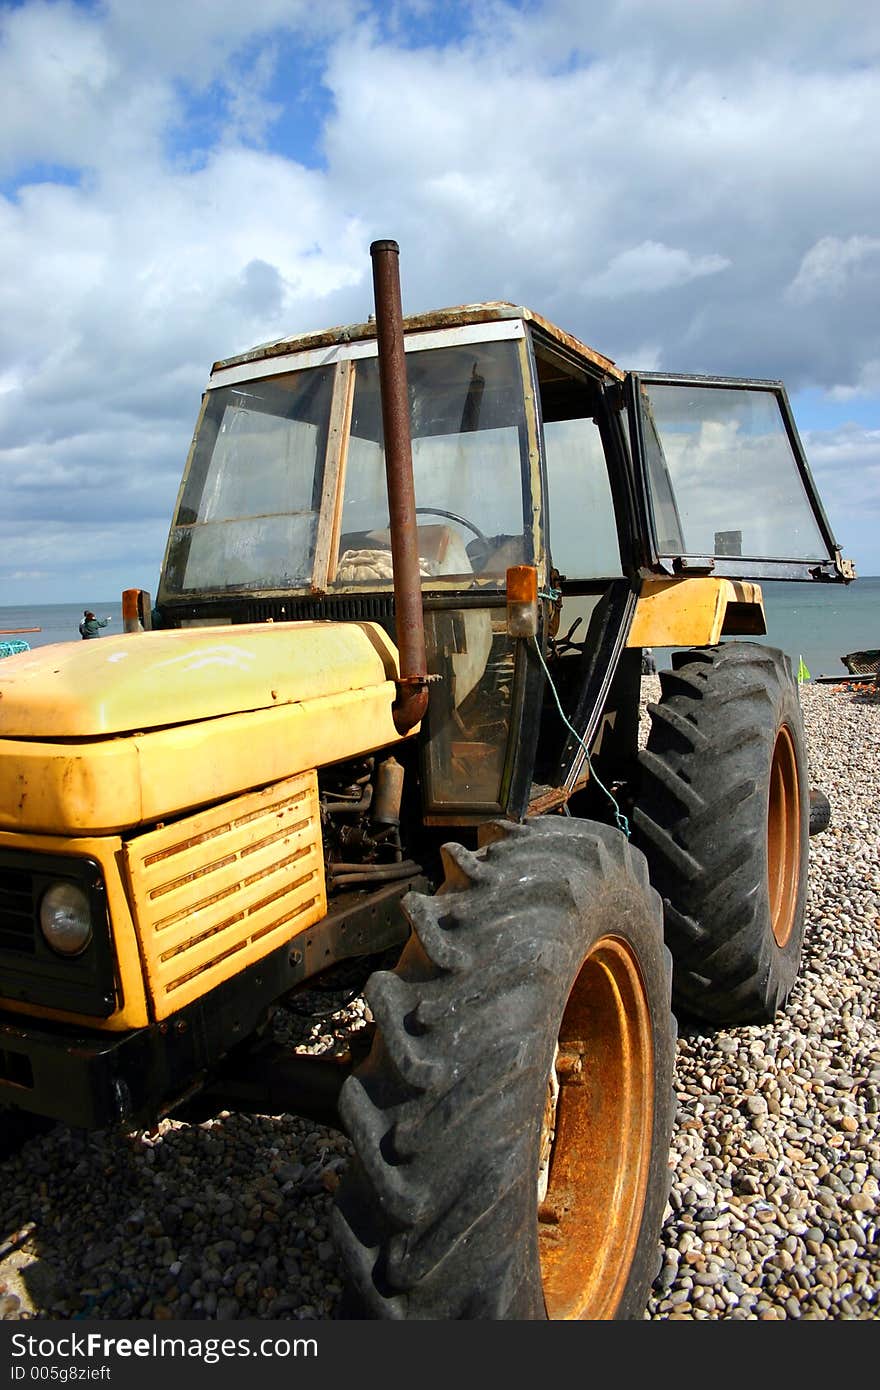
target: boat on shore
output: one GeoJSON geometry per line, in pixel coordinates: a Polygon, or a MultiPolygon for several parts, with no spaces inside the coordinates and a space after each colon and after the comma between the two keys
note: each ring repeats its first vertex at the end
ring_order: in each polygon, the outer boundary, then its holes
{"type": "Polygon", "coordinates": [[[880,649],[866,649],[852,652],[840,658],[850,675],[859,676],[873,675],[880,678],[880,649]]]}
{"type": "Polygon", "coordinates": [[[823,675],[817,678],[819,683],[831,684],[843,688],[857,691],[861,689],[875,690],[880,687],[880,649],[865,649],[848,653],[840,658],[848,674],[831,676],[823,675]]]}

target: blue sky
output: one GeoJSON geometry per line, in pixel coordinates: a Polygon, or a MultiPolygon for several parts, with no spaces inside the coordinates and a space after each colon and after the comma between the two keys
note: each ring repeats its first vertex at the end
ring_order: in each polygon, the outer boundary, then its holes
{"type": "Polygon", "coordinates": [[[6,96],[0,148],[0,605],[117,596],[127,586],[155,590],[177,486],[211,362],[273,337],[361,319],[372,310],[369,243],[378,236],[399,240],[404,306],[410,313],[476,299],[507,298],[530,305],[626,367],[784,379],[833,530],[861,574],[880,574],[880,222],[875,171],[880,165],[880,7],[862,0],[838,8],[813,0],[608,0],[456,0],[268,0],[127,1],[25,0],[0,5],[0,85],[6,96]]]}

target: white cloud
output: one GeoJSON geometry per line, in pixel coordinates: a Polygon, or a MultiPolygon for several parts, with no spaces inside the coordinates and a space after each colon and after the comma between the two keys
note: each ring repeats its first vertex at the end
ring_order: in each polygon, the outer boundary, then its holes
{"type": "Polygon", "coordinates": [[[851,384],[838,384],[828,392],[830,399],[837,401],[847,401],[859,397],[870,397],[880,399],[880,358],[873,358],[861,364],[855,382],[851,384]]]}
{"type": "Polygon", "coordinates": [[[835,537],[845,557],[855,560],[857,573],[861,575],[880,575],[880,551],[876,542],[880,527],[880,428],[872,428],[850,422],[831,429],[814,429],[804,432],[803,441],[812,472],[824,501],[835,537]]]}
{"type": "MultiPolygon", "coordinates": [[[[848,423],[830,430],[813,429],[806,432],[804,438],[805,446],[814,471],[834,470],[839,482],[846,484],[848,474],[856,487],[860,487],[860,475],[854,464],[866,464],[880,477],[880,428],[869,428],[853,423],[848,423]]],[[[861,496],[864,503],[876,510],[880,507],[880,488],[861,496]]]]}
{"type": "Polygon", "coordinates": [[[234,80],[234,70],[228,64],[237,50],[286,33],[295,35],[301,44],[328,38],[345,30],[365,7],[356,0],[250,0],[182,0],[150,0],[149,4],[132,4],[132,0],[104,0],[107,35],[128,66],[135,68],[145,66],[203,85],[221,75],[224,80],[234,80]]]}
{"type": "Polygon", "coordinates": [[[811,247],[803,257],[796,276],[786,292],[794,301],[807,302],[825,295],[838,296],[853,287],[858,288],[867,280],[877,281],[880,276],[880,238],[863,235],[856,235],[845,238],[830,235],[822,238],[811,247]]]}
{"type": "Polygon", "coordinates": [[[780,68],[803,70],[822,64],[868,64],[880,56],[880,15],[873,0],[850,0],[844,17],[824,0],[777,0],[770,6],[763,0],[711,0],[711,4],[687,0],[610,0],[600,5],[586,5],[583,0],[562,0],[522,10],[495,0],[481,6],[476,21],[490,45],[511,41],[533,62],[557,66],[561,55],[572,51],[587,60],[611,51],[648,52],[664,67],[700,62],[719,70],[739,66],[760,54],[780,68]]]}
{"type": "Polygon", "coordinates": [[[670,247],[658,242],[648,240],[635,247],[629,248],[612,257],[605,269],[586,281],[586,290],[593,295],[616,297],[633,294],[649,294],[681,286],[692,280],[716,274],[732,264],[728,258],[715,254],[693,255],[683,249],[670,247]]]}
{"type": "Polygon", "coordinates": [[[158,132],[174,117],[175,101],[171,86],[161,74],[139,74],[139,81],[133,83],[131,71],[111,45],[105,25],[72,3],[45,3],[39,0],[5,12],[0,27],[0,87],[4,92],[4,119],[0,128],[0,170],[10,173],[20,166],[38,162],[78,169],[111,164],[119,160],[149,157],[158,132]]]}
{"type": "Polygon", "coordinates": [[[631,347],[625,345],[620,351],[618,365],[625,364],[627,369],[636,372],[653,372],[661,370],[663,363],[662,349],[658,343],[646,342],[631,347]]]}

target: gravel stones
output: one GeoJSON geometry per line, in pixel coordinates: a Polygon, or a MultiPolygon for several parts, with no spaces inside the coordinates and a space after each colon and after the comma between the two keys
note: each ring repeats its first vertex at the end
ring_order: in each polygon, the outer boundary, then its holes
{"type": "MultiPolygon", "coordinates": [[[[878,1315],[880,1195],[880,995],[880,796],[878,790],[880,695],[806,684],[801,687],[812,781],[831,798],[831,824],[810,842],[810,880],[803,965],[788,1006],[773,1026],[706,1030],[680,1023],[676,1068],[678,1115],[670,1158],[671,1192],[662,1232],[660,1268],[644,1316],[650,1320],[875,1319],[878,1315]]],[[[341,1272],[330,1234],[332,1195],[352,1152],[344,1135],[293,1116],[249,1116],[224,1112],[200,1125],[167,1120],[148,1133],[85,1136],[59,1126],[6,1162],[0,1197],[0,1242],[27,1227],[27,1237],[0,1260],[0,1318],[8,1320],[93,1318],[147,1320],[331,1319],[340,1313],[341,1272]]],[[[316,990],[303,997],[302,1012],[281,1015],[277,1030],[301,1050],[323,1054],[340,1049],[345,1032],[363,1027],[367,1011],[362,998],[316,990]]],[[[643,703],[660,695],[657,677],[643,677],[643,703]]]]}
{"type": "MultiPolygon", "coordinates": [[[[33,1219],[33,1236],[0,1264],[0,1315],[5,1318],[217,1319],[227,1321],[245,1318],[318,1319],[334,1317],[342,1292],[337,1257],[330,1238],[329,1219],[332,1195],[351,1150],[342,1134],[293,1116],[251,1116],[225,1112],[198,1125],[165,1120],[149,1133],[85,1135],[59,1126],[42,1140],[31,1140],[7,1166],[0,1202],[0,1233],[33,1219]]],[[[341,1034],[363,1025],[365,1006],[360,999],[341,1008],[324,991],[316,998],[329,1012],[319,1019],[286,1013],[278,1029],[303,1051],[329,1053],[339,1048],[341,1034]]]]}

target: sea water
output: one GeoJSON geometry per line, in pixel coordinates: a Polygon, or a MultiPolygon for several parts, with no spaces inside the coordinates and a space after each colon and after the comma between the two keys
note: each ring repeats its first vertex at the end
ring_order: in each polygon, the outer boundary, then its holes
{"type": "MultiPolygon", "coordinates": [[[[766,636],[751,639],[781,648],[790,656],[796,672],[802,659],[811,677],[847,674],[840,657],[858,649],[880,648],[880,576],[860,578],[848,585],[807,582],[761,581],[768,631],[766,636]]],[[[33,648],[59,642],[80,641],[78,626],[85,608],[111,620],[103,635],[123,632],[121,601],[96,600],[85,596],[82,602],[36,606],[0,607],[0,639],[8,630],[35,628],[39,630],[15,633],[33,648]]],[[[659,669],[668,664],[669,648],[654,650],[659,669]]]]}
{"type": "Polygon", "coordinates": [[[78,603],[8,607],[0,606],[0,640],[11,630],[19,629],[15,634],[34,648],[56,643],[82,640],[78,628],[87,608],[99,618],[111,617],[109,625],[100,631],[107,635],[123,632],[121,598],[112,602],[86,599],[78,603]]]}
{"type": "Polygon", "coordinates": [[[848,585],[805,582],[764,581],[761,585],[768,631],[767,635],[757,640],[780,647],[791,657],[796,670],[801,657],[812,677],[847,674],[841,657],[854,651],[880,648],[880,576],[859,578],[848,585]]]}

